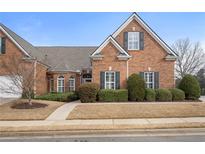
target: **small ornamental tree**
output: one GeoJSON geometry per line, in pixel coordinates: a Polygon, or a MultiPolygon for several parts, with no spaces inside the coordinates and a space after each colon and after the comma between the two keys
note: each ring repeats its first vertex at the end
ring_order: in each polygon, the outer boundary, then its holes
{"type": "Polygon", "coordinates": [[[144,79],[139,76],[141,75],[136,74],[132,74],[128,79],[127,83],[128,93],[128,97],[130,101],[143,101],[145,96],[145,83],[144,79]]]}
{"type": "Polygon", "coordinates": [[[191,75],[185,75],[179,84],[179,89],[183,90],[185,93],[185,97],[186,99],[195,100],[199,99],[200,95],[200,87],[199,83],[195,77],[191,75]]]}
{"type": "Polygon", "coordinates": [[[32,105],[32,100],[31,100],[34,96],[35,90],[34,88],[37,82],[40,82],[41,78],[40,79],[41,71],[38,71],[37,73],[37,60],[35,59],[25,59],[21,57],[19,57],[15,55],[11,55],[6,58],[3,58],[1,62],[2,64],[2,69],[5,70],[5,71],[7,75],[6,76],[10,81],[12,83],[7,83],[0,81],[0,90],[6,93],[15,94],[22,94],[22,97],[28,99],[28,103],[31,107],[32,105]]]}

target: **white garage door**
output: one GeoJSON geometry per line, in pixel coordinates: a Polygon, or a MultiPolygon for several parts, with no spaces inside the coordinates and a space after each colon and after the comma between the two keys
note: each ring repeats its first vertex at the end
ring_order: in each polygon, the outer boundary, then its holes
{"type": "Polygon", "coordinates": [[[23,91],[15,86],[10,78],[6,76],[0,76],[0,98],[17,98],[21,97],[22,92],[23,91]],[[14,90],[9,90],[12,89],[14,90]]]}

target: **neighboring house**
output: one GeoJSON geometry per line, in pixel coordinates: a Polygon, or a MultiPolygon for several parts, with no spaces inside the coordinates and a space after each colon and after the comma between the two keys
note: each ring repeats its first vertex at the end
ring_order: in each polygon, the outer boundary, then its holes
{"type": "MultiPolygon", "coordinates": [[[[36,83],[34,87],[35,93],[39,95],[49,92],[57,92],[74,91],[78,89],[79,85],[88,82],[94,82],[99,84],[101,88],[110,89],[126,88],[126,81],[129,76],[134,73],[138,73],[145,79],[147,88],[171,88],[175,86],[174,77],[174,66],[177,55],[172,50],[136,13],[133,13],[123,24],[98,47],[35,47],[3,25],[0,25],[0,60],[10,55],[15,54],[18,56],[37,61],[37,71],[41,71],[41,82],[36,83]]],[[[0,77],[5,75],[4,70],[0,68],[0,77]]]]}

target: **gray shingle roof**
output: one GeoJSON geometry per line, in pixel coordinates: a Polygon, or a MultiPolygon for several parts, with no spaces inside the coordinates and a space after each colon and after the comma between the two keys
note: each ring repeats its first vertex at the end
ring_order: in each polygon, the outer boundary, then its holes
{"type": "Polygon", "coordinates": [[[43,56],[41,52],[38,52],[36,48],[31,44],[27,41],[18,35],[14,32],[4,25],[0,23],[0,26],[14,39],[27,53],[34,58],[36,58],[40,60],[42,56],[43,56]]]}
{"type": "Polygon", "coordinates": [[[0,23],[0,26],[17,42],[31,57],[36,58],[41,62],[51,67],[48,69],[51,71],[69,71],[67,70],[74,71],[80,70],[83,68],[88,68],[91,66],[90,59],[89,57],[91,53],[95,51],[97,47],[35,47],[27,41],[21,37],[4,25],[0,23]]]}
{"type": "Polygon", "coordinates": [[[83,68],[88,68],[91,66],[90,59],[89,57],[91,53],[95,51],[97,47],[35,47],[40,51],[41,51],[44,56],[43,63],[44,63],[51,66],[50,71],[75,71],[80,70],[83,68]]]}

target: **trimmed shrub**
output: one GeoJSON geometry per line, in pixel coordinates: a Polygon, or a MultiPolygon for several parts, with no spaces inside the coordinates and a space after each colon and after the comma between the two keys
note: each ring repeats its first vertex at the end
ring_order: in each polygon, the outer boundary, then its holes
{"type": "Polygon", "coordinates": [[[172,88],[174,89],[169,89],[172,94],[172,101],[183,101],[185,99],[185,95],[184,91],[181,90],[176,88],[172,88]]]}
{"type": "Polygon", "coordinates": [[[98,97],[100,102],[123,102],[128,101],[128,91],[125,89],[114,90],[108,89],[103,89],[98,92],[98,97]]]}
{"type": "Polygon", "coordinates": [[[112,102],[116,101],[115,94],[115,90],[107,89],[103,89],[98,92],[98,97],[100,102],[112,102]]]}
{"type": "Polygon", "coordinates": [[[200,88],[199,83],[195,77],[191,75],[185,75],[179,84],[179,89],[183,90],[185,93],[185,98],[191,100],[195,100],[199,99],[200,95],[200,88]]]}
{"type": "Polygon", "coordinates": [[[124,102],[128,101],[128,90],[126,89],[118,89],[120,90],[115,90],[116,101],[119,102],[124,102]]]}
{"type": "Polygon", "coordinates": [[[96,102],[97,96],[99,89],[99,85],[95,83],[84,83],[86,84],[82,84],[79,88],[78,92],[80,99],[82,103],[92,102],[96,102]]]}
{"type": "Polygon", "coordinates": [[[133,75],[129,76],[127,83],[128,93],[128,97],[130,101],[143,101],[145,96],[145,83],[144,79],[139,76],[141,75],[135,74],[131,74],[133,75]]]}
{"type": "Polygon", "coordinates": [[[151,101],[149,102],[154,101],[156,100],[156,95],[155,90],[150,88],[146,88],[145,93],[145,100],[147,101],[151,101]]]}
{"type": "Polygon", "coordinates": [[[171,92],[167,89],[157,89],[155,90],[156,94],[156,100],[159,101],[172,101],[172,96],[171,92]]]}
{"type": "Polygon", "coordinates": [[[79,99],[77,95],[75,94],[77,93],[72,92],[69,92],[65,93],[49,93],[45,95],[38,96],[37,95],[35,99],[42,100],[56,101],[65,102],[69,102],[74,101],[79,99]]]}

